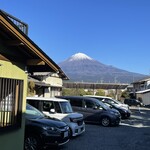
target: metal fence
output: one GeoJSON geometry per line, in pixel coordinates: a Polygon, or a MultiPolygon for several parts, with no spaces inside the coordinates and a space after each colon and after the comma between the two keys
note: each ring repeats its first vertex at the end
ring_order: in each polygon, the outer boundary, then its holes
{"type": "Polygon", "coordinates": [[[21,123],[21,117],[22,107],[23,89],[23,82],[24,81],[20,80],[5,78],[0,78],[0,128],[2,128],[12,126],[20,125],[21,123]]]}

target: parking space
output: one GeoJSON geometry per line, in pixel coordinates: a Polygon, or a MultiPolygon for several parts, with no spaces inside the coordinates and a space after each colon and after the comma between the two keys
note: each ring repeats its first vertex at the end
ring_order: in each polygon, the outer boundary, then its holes
{"type": "Polygon", "coordinates": [[[131,118],[126,120],[122,120],[120,125],[117,127],[104,127],[97,125],[86,124],[86,132],[82,135],[71,139],[67,144],[60,148],[58,149],[65,150],[149,150],[150,148],[150,109],[146,108],[142,108],[138,109],[137,107],[133,107],[131,108],[132,112],[131,118]]]}

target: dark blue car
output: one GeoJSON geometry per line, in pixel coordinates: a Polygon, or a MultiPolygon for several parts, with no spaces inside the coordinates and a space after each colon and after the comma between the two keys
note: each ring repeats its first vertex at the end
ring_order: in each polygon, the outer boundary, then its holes
{"type": "Polygon", "coordinates": [[[63,98],[69,100],[71,104],[74,111],[77,112],[81,113],[83,114],[85,123],[97,123],[102,125],[102,126],[119,125],[121,118],[121,116],[118,110],[112,109],[105,104],[94,98],[90,98],[81,96],[60,96],[58,97],[63,98]]]}
{"type": "Polygon", "coordinates": [[[50,145],[62,145],[68,142],[69,140],[69,128],[66,123],[63,122],[58,120],[54,120],[45,116],[45,115],[35,108],[28,104],[27,104],[26,108],[26,112],[25,117],[26,117],[25,134],[25,140],[24,149],[27,150],[39,150],[44,147],[46,147],[50,145]]]}

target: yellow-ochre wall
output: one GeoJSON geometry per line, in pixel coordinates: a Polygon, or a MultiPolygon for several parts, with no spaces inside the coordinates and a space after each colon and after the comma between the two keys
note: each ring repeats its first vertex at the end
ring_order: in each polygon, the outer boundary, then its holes
{"type": "Polygon", "coordinates": [[[25,66],[23,64],[8,62],[9,61],[0,60],[0,77],[15,79],[20,79],[24,81],[23,94],[23,100],[22,105],[23,103],[22,110],[22,123],[21,128],[12,131],[0,133],[0,150],[23,150],[24,140],[24,134],[25,120],[24,116],[26,105],[27,86],[27,75],[24,70],[25,66]]]}

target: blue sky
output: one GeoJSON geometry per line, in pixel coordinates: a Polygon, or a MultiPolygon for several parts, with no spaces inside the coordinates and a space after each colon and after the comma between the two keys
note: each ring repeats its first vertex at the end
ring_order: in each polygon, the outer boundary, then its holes
{"type": "Polygon", "coordinates": [[[85,54],[92,58],[101,62],[107,65],[111,65],[118,68],[133,72],[149,75],[150,73],[150,60],[149,62],[150,54],[150,0],[24,0],[0,0],[1,9],[25,22],[29,25],[29,32],[28,36],[52,59],[57,63],[61,62],[65,60],[76,53],[80,52],[85,54]]]}

